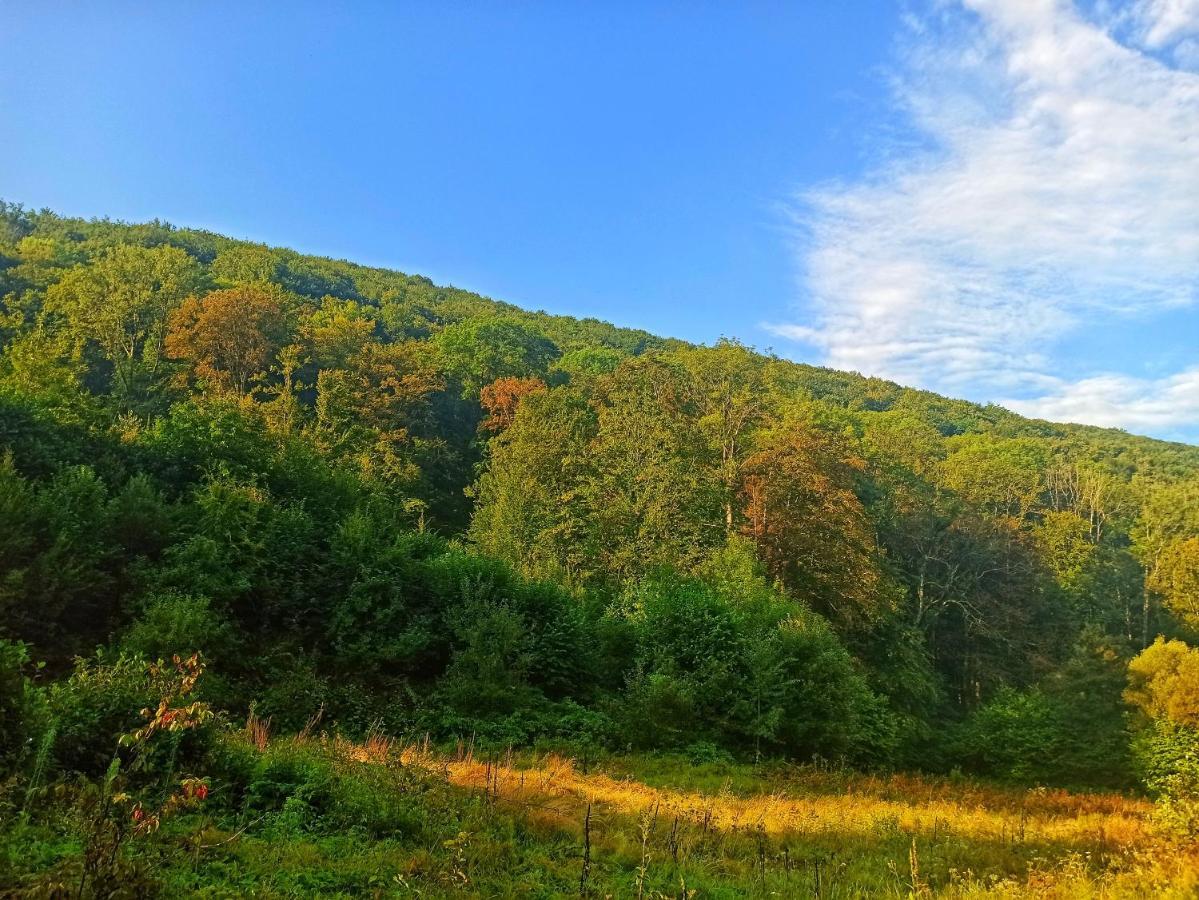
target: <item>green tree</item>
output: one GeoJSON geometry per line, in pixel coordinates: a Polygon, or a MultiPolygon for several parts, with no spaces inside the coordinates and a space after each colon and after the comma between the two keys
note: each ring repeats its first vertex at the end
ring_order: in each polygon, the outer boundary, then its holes
{"type": "Polygon", "coordinates": [[[1151,577],[1149,586],[1163,597],[1166,608],[1185,624],[1199,631],[1199,536],[1173,540],[1162,549],[1151,577]]]}
{"type": "Polygon", "coordinates": [[[1023,519],[1036,507],[1045,488],[1045,471],[1049,464],[1044,448],[1030,439],[1001,439],[980,435],[967,435],[950,442],[950,454],[942,465],[942,477],[945,484],[969,502],[992,515],[1023,519]]]}
{"type": "Polygon", "coordinates": [[[170,245],[150,248],[122,244],[104,252],[92,265],[70,269],[47,293],[47,310],[63,315],[81,339],[92,342],[111,368],[114,392],[122,405],[129,406],[140,400],[147,385],[152,384],[159,371],[170,312],[203,285],[203,271],[197,262],[184,251],[170,245]]]}
{"type": "Polygon", "coordinates": [[[553,360],[560,355],[557,347],[544,335],[513,319],[496,317],[470,319],[444,328],[434,336],[433,342],[440,354],[445,371],[460,384],[463,397],[476,397],[483,386],[503,377],[544,376],[553,360]]]}
{"type": "Polygon", "coordinates": [[[682,351],[673,354],[686,372],[685,392],[694,410],[697,428],[711,448],[723,490],[725,531],[732,533],[735,527],[735,510],[743,467],[754,452],[753,434],[769,420],[771,395],[767,390],[764,375],[765,361],[737,342],[723,339],[714,347],[682,351]]]}
{"type": "Polygon", "coordinates": [[[224,287],[232,287],[242,284],[259,284],[277,281],[281,273],[282,261],[281,255],[262,245],[239,244],[218,253],[210,267],[211,275],[218,284],[224,287]]]}
{"type": "Polygon", "coordinates": [[[1180,481],[1152,483],[1148,486],[1137,517],[1131,532],[1133,550],[1145,570],[1141,629],[1142,647],[1148,647],[1154,610],[1154,600],[1159,588],[1171,589],[1173,579],[1163,574],[1162,563],[1174,556],[1171,548],[1178,542],[1199,535],[1199,478],[1180,481]]]}
{"type": "Polygon", "coordinates": [[[602,386],[596,397],[597,432],[587,451],[588,473],[581,486],[590,531],[590,545],[600,570],[619,580],[644,575],[661,565],[687,571],[726,539],[723,487],[719,471],[714,465],[693,404],[686,371],[668,358],[647,356],[627,360],[602,386]]]}
{"type": "Polygon", "coordinates": [[[530,395],[521,403],[511,426],[488,443],[489,464],[472,490],[477,507],[470,526],[471,539],[481,552],[508,561],[527,574],[543,578],[560,574],[571,582],[603,575],[591,553],[589,510],[583,488],[591,469],[587,451],[599,426],[593,409],[572,391],[560,388],[549,392],[530,395]]]}
{"type": "Polygon", "coordinates": [[[353,301],[326,296],[320,308],[312,313],[303,324],[303,330],[311,349],[312,359],[320,369],[346,368],[353,357],[362,353],[371,342],[376,330],[376,322],[361,305],[353,301]]]}

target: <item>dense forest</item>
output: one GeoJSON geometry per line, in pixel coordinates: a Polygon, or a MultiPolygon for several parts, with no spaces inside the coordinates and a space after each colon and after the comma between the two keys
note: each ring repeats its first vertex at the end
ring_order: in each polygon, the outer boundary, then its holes
{"type": "Polygon", "coordinates": [[[414,276],[168,226],[76,219],[0,204],[0,775],[25,792],[65,777],[105,778],[120,734],[128,747],[206,719],[268,722],[280,734],[316,727],[347,736],[414,735],[490,748],[552,746],[574,753],[676,751],[695,759],[816,761],[874,771],[962,772],[1015,784],[1151,791],[1184,829],[1199,829],[1199,651],[1188,646],[1199,629],[1199,448],[1088,427],[1047,423],[866,377],[793,363],[728,340],[701,347],[603,323],[533,312],[414,276]],[[142,719],[159,700],[166,721],[142,719]]]}

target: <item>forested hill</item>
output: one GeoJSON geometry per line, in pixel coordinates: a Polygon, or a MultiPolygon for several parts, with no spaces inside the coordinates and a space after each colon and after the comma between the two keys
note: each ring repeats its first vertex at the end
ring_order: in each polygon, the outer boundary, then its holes
{"type": "Polygon", "coordinates": [[[241,714],[251,705],[283,727],[299,727],[317,710],[348,731],[372,724],[519,743],[546,740],[613,746],[703,748],[890,765],[957,766],[1016,779],[1119,784],[1132,778],[1123,698],[1127,662],[1158,636],[1186,637],[1199,622],[1199,448],[1083,426],[1052,424],[870,378],[792,363],[727,341],[705,348],[601,322],[532,312],[412,275],[311,256],[167,225],[86,221],[0,204],[0,632],[57,674],[114,659],[201,651],[211,664],[211,701],[241,714]]]}
{"type": "MultiPolygon", "coordinates": [[[[41,287],[45,287],[46,269],[60,270],[83,264],[100,251],[122,244],[134,244],[148,248],[167,245],[182,249],[209,270],[211,286],[267,280],[298,296],[322,303],[331,297],[368,306],[383,327],[380,338],[429,337],[437,328],[475,318],[502,317],[519,322],[549,338],[561,353],[604,346],[625,355],[686,347],[688,342],[612,325],[595,318],[581,319],[529,310],[456,288],[435,285],[427,277],[308,255],[160,222],[132,225],[113,221],[66,218],[45,210],[37,212],[0,201],[0,244],[5,280],[0,286],[6,296],[40,286],[26,262],[42,265],[41,287]],[[52,256],[36,259],[39,245],[52,256]],[[22,252],[21,241],[33,237],[22,252]]],[[[974,404],[908,388],[883,379],[793,362],[801,388],[814,399],[861,411],[886,411],[898,405],[918,412],[945,434],[990,430],[1008,436],[1063,438],[1072,436],[1116,456],[1127,452],[1155,455],[1159,464],[1175,457],[1179,466],[1199,466],[1199,448],[1140,437],[1118,430],[1026,419],[999,406],[974,404]]]]}

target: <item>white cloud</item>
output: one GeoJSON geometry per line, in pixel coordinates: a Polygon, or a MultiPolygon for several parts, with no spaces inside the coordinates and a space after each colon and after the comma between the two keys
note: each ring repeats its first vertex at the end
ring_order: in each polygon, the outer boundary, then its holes
{"type": "MultiPolygon", "coordinates": [[[[1038,407],[1060,417],[1141,428],[1154,397],[1170,384],[1109,375],[1066,386],[1050,362],[1055,345],[1085,322],[1151,314],[1194,303],[1199,282],[1199,76],[1162,61],[1142,48],[1182,45],[1199,22],[1195,0],[1143,0],[1123,26],[1096,24],[1067,3],[1052,0],[964,0],[932,12],[912,26],[895,94],[920,135],[923,149],[893,148],[876,172],[862,182],[827,186],[806,195],[797,214],[802,231],[802,258],[811,311],[809,322],[771,325],[772,332],[820,347],[828,363],[927,387],[978,394],[1046,392],[1038,407]],[[1119,380],[1128,413],[1096,404],[1069,406],[1104,378],[1119,380]],[[1138,38],[1116,38],[1131,28],[1138,38]]],[[[1199,423],[1193,404],[1166,417],[1172,422],[1199,423]]]]}
{"type": "Polygon", "coordinates": [[[1199,0],[1143,0],[1132,5],[1132,16],[1139,32],[1138,37],[1145,47],[1159,49],[1199,34],[1199,0]]]}
{"type": "Polygon", "coordinates": [[[1199,366],[1162,379],[1148,380],[1116,375],[1103,375],[1060,386],[1057,391],[1032,400],[1010,401],[1004,404],[1025,415],[1052,420],[1081,422],[1095,425],[1159,431],[1184,423],[1199,422],[1199,366]]]}

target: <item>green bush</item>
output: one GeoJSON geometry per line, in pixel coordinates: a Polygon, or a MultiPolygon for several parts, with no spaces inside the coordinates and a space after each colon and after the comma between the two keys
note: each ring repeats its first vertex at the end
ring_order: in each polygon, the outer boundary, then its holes
{"type": "Polygon", "coordinates": [[[248,788],[254,780],[255,772],[261,759],[261,753],[244,735],[229,731],[221,731],[216,734],[208,750],[203,770],[212,777],[213,785],[211,796],[212,802],[234,811],[246,809],[248,788]]]}
{"type": "Polygon", "coordinates": [[[333,788],[334,774],[332,764],[325,755],[296,744],[281,742],[268,747],[251,771],[244,792],[244,806],[247,814],[282,813],[287,820],[299,825],[315,821],[331,807],[333,800],[333,788]]]}
{"type": "Polygon", "coordinates": [[[1061,729],[1057,719],[1057,711],[1043,692],[1035,689],[1024,692],[1005,687],[988,703],[975,712],[961,727],[956,735],[957,756],[970,771],[1022,783],[1042,783],[1055,766],[1061,729]]]}
{"type": "Polygon", "coordinates": [[[887,759],[896,744],[896,724],[883,699],[874,693],[841,641],[822,617],[789,600],[752,573],[710,582],[666,574],[651,579],[623,599],[621,614],[630,621],[637,639],[633,667],[622,698],[616,704],[627,744],[641,748],[682,747],[702,741],[808,759],[815,757],[860,761],[887,759]]]}
{"type": "Polygon", "coordinates": [[[245,818],[267,817],[274,829],[292,832],[359,832],[371,837],[413,835],[421,829],[423,804],[419,796],[424,787],[417,776],[386,763],[359,763],[338,759],[324,747],[293,741],[276,741],[260,753],[239,738],[227,735],[215,763],[233,798],[238,798],[245,818]]]}
{"type": "Polygon", "coordinates": [[[44,693],[35,687],[26,673],[30,665],[28,648],[20,642],[0,640],[0,775],[4,775],[21,764],[33,750],[47,726],[44,693]]]}
{"type": "Polygon", "coordinates": [[[324,712],[330,700],[330,686],[327,678],[320,674],[313,659],[304,653],[291,654],[281,653],[265,661],[263,668],[264,689],[259,693],[257,706],[259,715],[265,719],[270,719],[274,730],[285,733],[299,731],[315,716],[324,712]]]}
{"type": "Polygon", "coordinates": [[[116,750],[119,737],[145,721],[140,710],[158,704],[148,677],[144,658],[122,655],[110,661],[102,652],[90,659],[79,659],[70,677],[53,685],[49,693],[49,704],[56,732],[54,759],[64,771],[98,775],[106,770],[116,750]]]}
{"type": "Polygon", "coordinates": [[[666,673],[640,671],[631,678],[623,696],[618,703],[622,735],[628,746],[640,749],[680,747],[694,739],[702,727],[691,687],[682,680],[666,673]]]}
{"type": "Polygon", "coordinates": [[[872,691],[863,672],[825,619],[807,609],[795,608],[756,641],[750,654],[751,688],[742,703],[748,734],[768,749],[798,758],[846,761],[854,763],[884,763],[892,758],[898,741],[896,719],[882,697],[872,691]]]}
{"type": "Polygon", "coordinates": [[[734,762],[730,753],[710,741],[698,741],[688,746],[684,752],[687,759],[693,765],[728,764],[734,762]]]}
{"type": "Polygon", "coordinates": [[[424,568],[424,578],[437,603],[450,641],[448,666],[438,693],[441,703],[463,716],[494,718],[543,705],[547,698],[584,697],[591,691],[596,668],[587,619],[578,603],[558,586],[521,579],[505,563],[451,551],[430,561],[424,568]]]}
{"type": "Polygon", "coordinates": [[[1199,730],[1165,719],[1158,719],[1138,733],[1133,743],[1133,753],[1138,775],[1157,801],[1157,818],[1167,830],[1186,839],[1199,839],[1199,730]]]}
{"type": "MultiPolygon", "coordinates": [[[[155,710],[163,698],[164,682],[152,674],[145,659],[125,654],[112,658],[99,651],[92,659],[79,659],[70,677],[53,685],[48,693],[50,725],[54,732],[53,759],[63,772],[95,776],[104,773],[118,752],[120,738],[147,723],[147,710],[155,710]]],[[[214,726],[206,725],[186,732],[168,732],[169,739],[158,743],[141,763],[146,773],[177,769],[199,761],[206,755],[214,734],[214,726]]]]}
{"type": "Polygon", "coordinates": [[[464,740],[472,738],[477,749],[500,750],[512,747],[536,745],[588,754],[599,748],[616,746],[619,732],[615,721],[603,712],[584,707],[572,700],[553,702],[542,699],[507,714],[497,716],[463,715],[452,709],[437,707],[427,710],[415,722],[416,730],[464,740]]]}
{"type": "Polygon", "coordinates": [[[1130,784],[1129,742],[1121,696],[1123,665],[1119,657],[1103,644],[1082,643],[1055,675],[1024,691],[1004,688],[957,727],[949,751],[962,767],[976,773],[1020,783],[1116,788],[1130,784]]]}
{"type": "Polygon", "coordinates": [[[128,630],[121,642],[122,650],[151,659],[168,658],[176,654],[188,656],[197,651],[202,652],[206,659],[219,663],[231,657],[236,649],[236,634],[231,624],[213,609],[208,598],[172,593],[148,597],[141,615],[128,630]]]}

